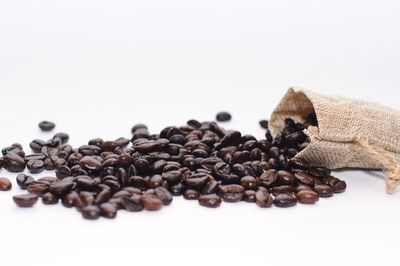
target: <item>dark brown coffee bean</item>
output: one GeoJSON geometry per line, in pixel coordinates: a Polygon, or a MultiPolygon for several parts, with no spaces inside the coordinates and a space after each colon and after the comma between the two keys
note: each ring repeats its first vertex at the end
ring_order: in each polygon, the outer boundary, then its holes
{"type": "Polygon", "coordinates": [[[183,197],[188,200],[195,200],[199,198],[200,197],[200,193],[197,191],[192,189],[188,189],[183,193],[183,197]]]}
{"type": "Polygon", "coordinates": [[[82,216],[83,218],[91,220],[94,220],[99,218],[101,214],[100,208],[94,205],[89,205],[81,209],[82,216]]]}
{"type": "Polygon", "coordinates": [[[93,192],[86,191],[82,191],[79,193],[79,197],[83,205],[83,206],[92,205],[94,204],[95,198],[93,192]]]}
{"type": "Polygon", "coordinates": [[[37,180],[38,181],[33,181],[32,183],[28,185],[27,190],[27,191],[31,193],[31,194],[42,195],[47,192],[48,192],[50,183],[45,181],[41,181],[37,180]]]}
{"type": "Polygon", "coordinates": [[[244,196],[243,201],[248,202],[255,202],[255,197],[256,191],[252,190],[247,190],[244,192],[244,196]]]}
{"type": "Polygon", "coordinates": [[[38,196],[34,194],[25,194],[21,195],[17,195],[13,196],[13,201],[20,207],[31,207],[37,202],[38,198],[38,196]]]}
{"type": "Polygon", "coordinates": [[[188,187],[200,190],[203,188],[210,179],[210,176],[206,174],[199,173],[197,174],[192,175],[185,179],[185,183],[188,187]]]}
{"type": "Polygon", "coordinates": [[[202,192],[202,194],[206,194],[204,195],[211,194],[215,194],[217,192],[218,188],[218,182],[214,180],[212,180],[208,182],[204,188],[202,192]]]}
{"type": "Polygon", "coordinates": [[[220,206],[222,201],[220,197],[218,195],[214,194],[211,194],[207,195],[203,195],[199,197],[198,201],[201,206],[212,208],[216,208],[220,206]]]}
{"type": "Polygon", "coordinates": [[[112,152],[113,151],[118,147],[119,147],[117,143],[114,141],[105,141],[102,146],[102,150],[104,151],[108,151],[112,152]]]}
{"type": "Polygon", "coordinates": [[[104,203],[103,203],[99,206],[101,215],[103,217],[111,219],[116,217],[118,211],[116,205],[108,202],[104,203]]]}
{"type": "Polygon", "coordinates": [[[90,191],[93,191],[97,189],[97,185],[96,181],[92,178],[88,176],[83,175],[75,177],[75,181],[76,183],[78,188],[90,191]]]}
{"type": "Polygon", "coordinates": [[[73,177],[69,177],[67,178],[63,178],[65,179],[55,182],[51,183],[49,187],[50,192],[54,193],[55,194],[60,197],[64,196],[65,195],[71,191],[73,189],[74,183],[73,184],[74,179],[73,177]]]}
{"type": "Polygon", "coordinates": [[[227,202],[237,202],[242,200],[244,196],[244,190],[245,190],[243,186],[234,184],[230,184],[232,185],[224,185],[219,187],[220,190],[222,194],[222,198],[227,202]]]}
{"type": "Polygon", "coordinates": [[[291,207],[296,205],[297,201],[296,197],[290,194],[280,194],[275,197],[274,202],[275,206],[280,207],[291,207]]]}
{"type": "Polygon", "coordinates": [[[80,161],[80,165],[84,168],[88,170],[96,171],[97,172],[101,170],[102,169],[102,165],[101,162],[100,162],[94,158],[90,156],[84,156],[80,161]]]}
{"type": "Polygon", "coordinates": [[[31,183],[35,181],[33,177],[27,175],[22,173],[17,175],[16,180],[17,183],[21,189],[27,189],[27,188],[31,183]]]}
{"type": "Polygon", "coordinates": [[[48,205],[50,205],[57,204],[59,199],[56,195],[50,192],[46,192],[48,193],[43,194],[42,199],[43,204],[48,205]]]}
{"type": "Polygon", "coordinates": [[[47,121],[43,121],[39,123],[39,128],[43,131],[50,131],[54,129],[55,128],[55,124],[53,122],[47,121]]]}
{"type": "Polygon", "coordinates": [[[134,125],[131,130],[132,134],[134,134],[137,130],[142,129],[146,129],[147,131],[148,127],[144,124],[140,123],[135,125],[134,125]]]}
{"type": "Polygon", "coordinates": [[[320,197],[324,197],[324,198],[333,196],[333,189],[328,185],[321,184],[319,185],[315,185],[314,187],[314,191],[317,192],[320,197]]]}
{"type": "Polygon", "coordinates": [[[157,174],[157,175],[152,176],[149,181],[148,183],[148,187],[151,188],[155,188],[161,186],[162,186],[163,183],[162,176],[157,174]]]}
{"type": "Polygon", "coordinates": [[[22,157],[15,153],[8,153],[4,156],[3,160],[3,164],[4,168],[8,170],[10,172],[16,173],[23,172],[25,168],[26,164],[24,159],[22,157]]]}
{"type": "Polygon", "coordinates": [[[158,198],[154,196],[150,195],[143,195],[142,197],[141,195],[140,201],[146,210],[153,211],[160,210],[163,206],[163,205],[162,201],[158,198]]]}
{"type": "Polygon", "coordinates": [[[297,180],[302,183],[306,185],[313,186],[315,182],[314,178],[310,175],[304,172],[297,172],[294,174],[297,180]]]}
{"type": "Polygon", "coordinates": [[[276,196],[280,194],[290,194],[294,192],[294,188],[292,186],[284,185],[283,186],[275,187],[272,188],[271,191],[274,196],[276,196]]]}
{"type": "Polygon", "coordinates": [[[35,174],[42,172],[44,170],[45,166],[44,162],[41,160],[29,160],[26,166],[30,173],[35,174]]]}
{"type": "Polygon", "coordinates": [[[241,135],[242,134],[238,131],[232,131],[228,133],[222,138],[220,145],[220,148],[227,147],[227,146],[236,144],[240,141],[241,135]]]}
{"type": "Polygon", "coordinates": [[[65,207],[71,208],[78,205],[78,206],[81,205],[81,200],[78,193],[74,191],[73,191],[69,193],[62,198],[62,202],[65,207]]]}
{"type": "Polygon", "coordinates": [[[255,178],[251,176],[246,176],[241,179],[240,184],[246,189],[256,189],[258,185],[257,182],[256,178],[255,178]]]}
{"type": "Polygon", "coordinates": [[[263,208],[270,207],[273,203],[274,202],[272,196],[270,196],[268,192],[264,190],[258,190],[255,195],[255,201],[258,206],[263,208]]]}
{"type": "Polygon", "coordinates": [[[283,170],[279,170],[281,171],[278,171],[278,180],[277,180],[280,185],[293,185],[295,183],[296,179],[294,175],[291,172],[283,170]]]}
{"type": "Polygon", "coordinates": [[[171,171],[163,173],[162,176],[163,179],[169,183],[167,184],[176,184],[181,180],[181,176],[182,174],[180,170],[174,170],[176,171],[171,171]]]}
{"type": "Polygon", "coordinates": [[[259,123],[260,126],[264,129],[268,129],[268,120],[260,120],[259,123]]]}
{"type": "Polygon", "coordinates": [[[144,208],[144,207],[140,200],[141,198],[141,196],[137,195],[130,197],[124,197],[122,198],[123,202],[123,206],[125,210],[132,212],[138,212],[143,210],[144,208]]]}
{"type": "Polygon", "coordinates": [[[311,190],[301,190],[303,191],[299,191],[296,195],[296,197],[299,203],[306,204],[313,204],[319,200],[319,198],[318,193],[315,192],[311,190]]]}
{"type": "Polygon", "coordinates": [[[263,172],[260,176],[259,181],[260,185],[267,187],[269,187],[275,183],[277,181],[278,177],[278,172],[274,169],[270,169],[270,170],[263,172]]]}
{"type": "Polygon", "coordinates": [[[12,186],[12,185],[11,181],[7,178],[3,177],[0,177],[0,191],[7,191],[11,190],[12,186]]]}
{"type": "Polygon", "coordinates": [[[347,187],[347,186],[346,182],[345,182],[341,180],[340,180],[333,185],[334,193],[341,193],[345,191],[347,187]]]}
{"type": "Polygon", "coordinates": [[[216,119],[217,121],[222,122],[230,121],[232,117],[230,113],[223,111],[221,112],[220,112],[216,115],[216,119]]]}
{"type": "Polygon", "coordinates": [[[162,187],[158,187],[156,188],[155,189],[155,194],[162,202],[164,206],[170,205],[172,201],[173,200],[172,195],[166,188],[162,187]]]}

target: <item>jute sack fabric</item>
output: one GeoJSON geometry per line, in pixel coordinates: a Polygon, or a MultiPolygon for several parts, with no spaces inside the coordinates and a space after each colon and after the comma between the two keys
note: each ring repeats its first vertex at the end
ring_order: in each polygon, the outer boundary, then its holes
{"type": "Polygon", "coordinates": [[[326,96],[312,91],[299,88],[290,88],[272,114],[269,123],[271,134],[275,137],[284,127],[284,119],[290,117],[302,123],[310,113],[315,113],[318,121],[318,127],[311,126],[304,132],[309,136],[311,141],[309,145],[296,156],[315,166],[323,166],[331,169],[350,168],[373,169],[382,169],[387,173],[386,188],[389,193],[394,192],[400,181],[400,112],[396,110],[374,103],[337,96],[326,96]]]}

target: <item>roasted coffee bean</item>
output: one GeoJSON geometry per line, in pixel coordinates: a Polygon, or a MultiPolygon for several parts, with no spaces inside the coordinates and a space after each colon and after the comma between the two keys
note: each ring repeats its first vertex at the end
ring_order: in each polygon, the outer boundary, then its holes
{"type": "Polygon", "coordinates": [[[345,191],[347,187],[346,183],[344,181],[340,180],[334,184],[333,187],[334,193],[341,193],[345,191]]]}
{"type": "Polygon", "coordinates": [[[183,197],[188,200],[195,200],[199,198],[200,197],[200,193],[196,190],[191,189],[187,189],[183,194],[183,197]]]}
{"type": "Polygon", "coordinates": [[[111,219],[116,217],[118,211],[116,205],[108,202],[100,204],[99,209],[100,207],[100,212],[102,217],[109,218],[111,219]]]}
{"type": "Polygon", "coordinates": [[[207,195],[203,195],[198,198],[198,201],[201,206],[212,208],[216,208],[220,206],[222,201],[220,197],[218,195],[214,194],[211,194],[207,195]]]}
{"type": "Polygon", "coordinates": [[[131,130],[132,134],[134,134],[137,130],[142,129],[146,129],[146,130],[148,129],[146,125],[141,123],[134,125],[131,130]]]}
{"type": "Polygon", "coordinates": [[[43,193],[42,200],[43,204],[48,205],[50,205],[57,204],[59,199],[54,193],[48,192],[44,194],[43,193]]]}
{"type": "Polygon", "coordinates": [[[80,165],[84,168],[88,170],[99,172],[102,168],[102,166],[101,162],[100,162],[93,157],[89,156],[84,156],[80,161],[80,165]]]}
{"type": "Polygon", "coordinates": [[[54,129],[55,128],[55,124],[53,122],[47,121],[44,121],[40,122],[38,126],[39,126],[39,128],[43,131],[50,131],[54,129]]]}
{"type": "Polygon", "coordinates": [[[21,189],[27,189],[27,188],[31,183],[35,181],[33,177],[27,175],[22,173],[17,175],[16,180],[17,183],[21,189]]]}
{"type": "Polygon", "coordinates": [[[33,174],[37,174],[43,171],[45,167],[45,165],[43,161],[41,160],[32,160],[28,161],[27,166],[28,171],[33,174]]]}
{"type": "Polygon", "coordinates": [[[245,190],[243,186],[234,184],[230,184],[232,185],[224,185],[219,187],[223,199],[227,202],[237,202],[242,200],[244,196],[244,190],[245,190]]]}
{"type": "Polygon", "coordinates": [[[300,190],[296,195],[296,197],[299,203],[306,204],[313,204],[319,200],[319,194],[311,190],[300,190]]]}
{"type": "Polygon", "coordinates": [[[16,173],[23,172],[25,168],[26,164],[24,159],[19,155],[15,153],[7,153],[4,157],[3,161],[3,165],[5,169],[6,169],[10,172],[16,173]]]}
{"type": "Polygon", "coordinates": [[[163,204],[163,202],[158,198],[154,196],[150,195],[143,195],[142,197],[141,195],[140,202],[144,207],[144,209],[151,211],[159,210],[162,208],[163,204]]]}
{"type": "Polygon", "coordinates": [[[264,186],[265,187],[269,187],[275,183],[278,179],[278,173],[275,169],[271,169],[264,172],[260,175],[259,180],[260,185],[264,186]]]}
{"type": "Polygon", "coordinates": [[[41,181],[37,180],[38,181],[33,181],[32,183],[28,185],[27,190],[29,193],[39,195],[39,196],[44,194],[44,193],[48,192],[50,183],[45,181],[41,181]]]}
{"type": "Polygon", "coordinates": [[[221,112],[220,112],[216,115],[216,119],[217,121],[222,122],[230,121],[232,117],[230,113],[223,111],[221,112]]]}
{"type": "Polygon", "coordinates": [[[188,187],[200,190],[203,188],[210,179],[210,176],[206,174],[199,173],[190,176],[184,180],[185,183],[188,187]]]}
{"type": "Polygon", "coordinates": [[[173,200],[172,195],[166,188],[162,187],[158,187],[156,188],[155,189],[155,194],[162,202],[164,206],[170,205],[172,201],[173,200]]]}
{"type": "Polygon", "coordinates": [[[246,189],[256,189],[258,186],[256,178],[251,176],[246,176],[241,179],[240,184],[246,189]]]}
{"type": "Polygon", "coordinates": [[[20,207],[31,207],[37,202],[38,198],[38,196],[34,194],[25,194],[21,195],[17,195],[13,196],[13,201],[20,207]]]}
{"type": "Polygon", "coordinates": [[[244,192],[244,196],[243,200],[247,202],[255,202],[255,199],[256,191],[252,190],[247,190],[244,192]]]}
{"type": "Polygon", "coordinates": [[[260,120],[259,123],[260,126],[264,129],[268,129],[268,120],[260,120]]]}
{"type": "Polygon", "coordinates": [[[38,139],[36,139],[30,142],[30,146],[33,151],[33,152],[38,153],[40,153],[42,148],[46,143],[45,141],[38,139]]]}
{"type": "Polygon", "coordinates": [[[228,133],[222,138],[220,145],[220,148],[230,146],[228,145],[233,145],[239,142],[241,137],[241,133],[238,131],[232,131],[228,133]]]}
{"type": "Polygon", "coordinates": [[[73,191],[69,193],[62,198],[62,202],[64,206],[69,208],[76,207],[78,206],[79,208],[82,204],[83,205],[80,198],[78,193],[74,191],[73,191]]]}
{"type": "Polygon", "coordinates": [[[313,186],[315,182],[314,178],[310,175],[304,172],[297,172],[294,174],[297,180],[303,184],[311,186],[313,186]]]}
{"type": "Polygon", "coordinates": [[[281,185],[293,185],[295,182],[295,177],[291,172],[283,170],[279,170],[281,171],[278,171],[278,183],[281,185]]]}
{"type": "Polygon", "coordinates": [[[315,185],[314,187],[314,191],[318,193],[319,197],[324,197],[324,198],[333,196],[333,189],[328,185],[321,184],[319,185],[315,185]]]}
{"type": "Polygon", "coordinates": [[[3,177],[0,177],[0,191],[7,191],[11,190],[12,186],[12,185],[11,181],[7,178],[3,177]]]}
{"type": "Polygon", "coordinates": [[[163,173],[162,174],[162,178],[170,184],[178,184],[176,183],[180,182],[182,173],[181,172],[180,170],[174,170],[176,171],[171,171],[163,173]]]}
{"type": "Polygon", "coordinates": [[[137,196],[128,197],[124,197],[122,198],[123,202],[123,206],[125,210],[132,212],[138,212],[143,210],[144,208],[144,207],[140,200],[141,198],[141,196],[135,195],[137,196]]]}
{"type": "Polygon", "coordinates": [[[69,177],[67,178],[63,178],[65,179],[55,182],[51,183],[49,186],[49,191],[53,193],[60,197],[68,193],[73,189],[74,183],[73,184],[74,179],[73,177],[69,177]]]}
{"type": "Polygon", "coordinates": [[[275,196],[279,195],[280,194],[290,194],[294,192],[294,188],[292,186],[284,185],[283,186],[273,187],[271,190],[272,194],[275,196]]]}
{"type": "Polygon", "coordinates": [[[268,192],[264,190],[258,190],[255,194],[255,201],[258,206],[264,208],[269,207],[273,204],[274,200],[273,200],[272,196],[270,196],[268,192]]]}
{"type": "Polygon", "coordinates": [[[275,197],[273,203],[274,201],[275,206],[280,207],[291,207],[296,205],[297,201],[296,197],[290,194],[280,194],[275,197]]]}
{"type": "Polygon", "coordinates": [[[217,192],[218,188],[218,182],[214,180],[212,180],[208,182],[202,191],[202,194],[206,194],[204,195],[211,194],[215,194],[217,192]]]}
{"type": "Polygon", "coordinates": [[[99,218],[101,214],[100,208],[94,205],[89,205],[85,207],[81,209],[81,211],[83,218],[91,220],[94,220],[99,218]]]}
{"type": "Polygon", "coordinates": [[[85,206],[94,204],[95,199],[94,196],[93,192],[85,191],[81,191],[79,194],[80,199],[83,205],[85,206]]]}

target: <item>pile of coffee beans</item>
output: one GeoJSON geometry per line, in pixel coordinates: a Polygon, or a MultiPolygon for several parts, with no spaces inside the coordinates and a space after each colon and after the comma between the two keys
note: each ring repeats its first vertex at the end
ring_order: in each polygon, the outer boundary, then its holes
{"type": "MultiPolygon", "coordinates": [[[[36,139],[29,144],[34,153],[27,155],[19,143],[1,149],[3,155],[0,159],[0,166],[11,172],[19,173],[15,181],[21,189],[27,190],[28,194],[14,196],[13,200],[19,207],[31,207],[41,198],[43,204],[57,204],[60,200],[64,206],[70,208],[75,207],[85,219],[114,218],[119,210],[134,212],[145,210],[156,211],[170,204],[175,196],[182,196],[188,200],[197,200],[200,205],[211,208],[219,207],[222,202],[252,202],[263,208],[274,205],[278,207],[291,207],[298,203],[307,204],[314,204],[322,197],[329,197],[346,190],[346,183],[332,176],[330,170],[322,167],[313,167],[294,157],[309,144],[309,139],[303,130],[309,126],[317,123],[315,116],[311,115],[304,123],[297,123],[289,118],[285,120],[286,127],[274,139],[266,129],[265,139],[257,140],[253,135],[244,135],[234,130],[226,130],[214,122],[202,122],[192,119],[181,127],[171,126],[164,129],[158,134],[151,134],[145,124],[136,124],[131,131],[133,135],[129,138],[119,138],[115,140],[92,139],[85,145],[75,148],[68,144],[69,136],[64,133],[57,133],[48,141],[36,139]],[[22,173],[26,168],[32,175],[47,170],[54,171],[55,175],[36,179],[30,175],[22,173]]],[[[5,178],[0,178],[0,190],[11,190],[11,182],[5,178]]],[[[261,121],[260,125],[266,128],[269,121],[261,121]]],[[[224,114],[219,120],[230,120],[224,114]]]]}

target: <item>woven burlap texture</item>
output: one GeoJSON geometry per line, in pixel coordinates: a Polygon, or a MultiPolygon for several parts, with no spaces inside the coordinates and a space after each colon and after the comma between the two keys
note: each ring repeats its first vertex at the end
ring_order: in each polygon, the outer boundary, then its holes
{"type": "Polygon", "coordinates": [[[311,113],[315,113],[318,121],[318,127],[310,127],[305,131],[312,141],[297,157],[305,160],[314,166],[323,166],[332,169],[346,168],[385,169],[384,163],[363,145],[359,144],[360,139],[365,140],[369,146],[379,148],[384,154],[380,158],[386,158],[390,157],[399,162],[400,158],[400,112],[396,110],[374,103],[337,96],[327,96],[308,90],[300,88],[290,88],[273,112],[269,122],[269,128],[274,137],[284,128],[284,119],[290,117],[301,122],[311,113]]]}

